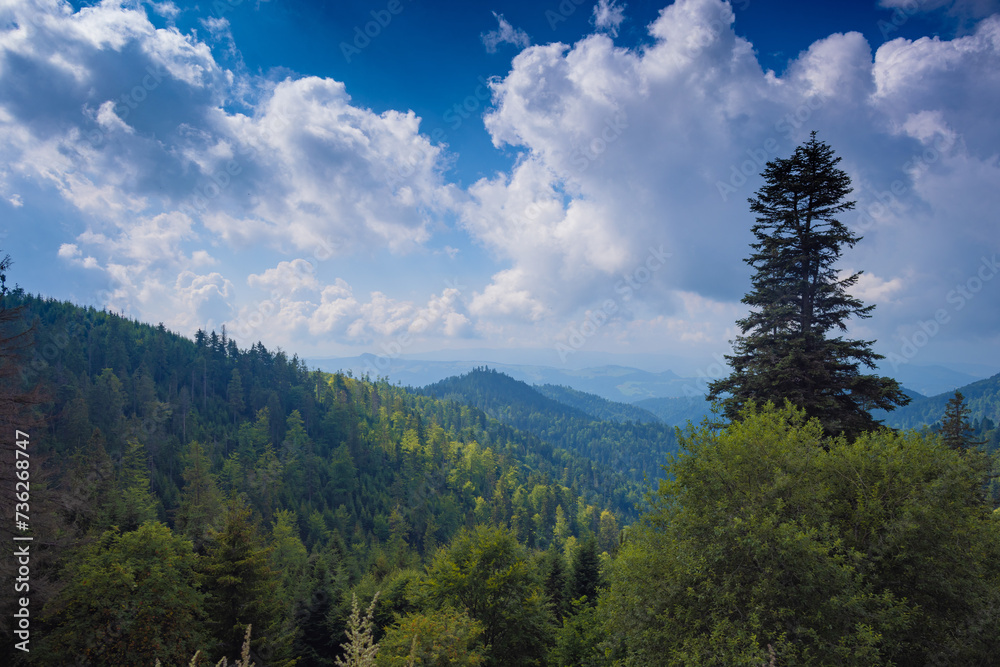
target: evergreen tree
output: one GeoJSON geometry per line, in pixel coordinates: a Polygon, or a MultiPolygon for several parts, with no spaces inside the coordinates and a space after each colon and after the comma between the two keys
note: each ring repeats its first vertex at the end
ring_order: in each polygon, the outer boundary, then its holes
{"type": "Polygon", "coordinates": [[[234,368],[232,371],[231,378],[227,388],[228,404],[233,416],[234,424],[236,423],[244,408],[244,404],[242,382],[240,374],[238,370],[234,368]]]}
{"type": "Polygon", "coordinates": [[[52,665],[87,664],[147,667],[160,658],[166,664],[185,664],[204,642],[204,595],[198,589],[195,567],[196,556],[189,541],[173,534],[166,525],[149,521],[131,532],[108,531],[70,557],[67,563],[66,586],[44,613],[50,629],[44,637],[40,652],[41,664],[52,665]]]}
{"type": "Polygon", "coordinates": [[[709,400],[720,399],[728,419],[737,419],[745,403],[788,400],[820,420],[827,434],[845,433],[850,438],[880,425],[869,413],[876,408],[891,410],[910,401],[893,379],[860,373],[861,364],[871,370],[882,356],[871,351],[872,341],[827,337],[830,331],[846,331],[848,317],[869,318],[874,307],[850,295],[847,290],[856,284],[861,271],[842,278],[834,266],[844,247],[851,248],[861,239],[836,218],[854,207],[854,201],[844,201],[851,191],[848,174],[837,168],[840,158],[812,132],[810,140],[796,149],[792,157],[768,162],[763,173],[766,183],[749,202],[756,216],[754,251],[746,261],[757,270],[752,279],[753,290],[741,300],[752,309],[750,314],[737,322],[743,334],[734,341],[734,354],[726,357],[733,369],[730,376],[711,383],[709,400]]]}
{"type": "Polygon", "coordinates": [[[126,448],[117,477],[117,493],[114,499],[114,524],[124,531],[134,530],[147,521],[156,519],[158,512],[158,501],[152,492],[145,448],[136,438],[129,438],[126,444],[126,448]]]}
{"type": "Polygon", "coordinates": [[[104,437],[99,428],[94,428],[87,444],[73,453],[63,496],[63,508],[68,522],[84,533],[93,528],[99,533],[109,529],[114,521],[113,517],[115,506],[113,496],[115,489],[115,473],[114,466],[106,450],[104,437]]]}
{"type": "Polygon", "coordinates": [[[573,555],[572,565],[568,582],[568,596],[571,601],[576,601],[584,596],[591,605],[596,601],[598,589],[601,583],[600,578],[600,559],[598,554],[596,538],[592,536],[582,542],[577,548],[573,555]]]}
{"type": "Polygon", "coordinates": [[[222,654],[234,655],[240,652],[247,624],[257,628],[251,643],[251,651],[257,661],[267,660],[269,664],[284,664],[295,634],[284,632],[282,599],[279,594],[279,576],[271,567],[271,549],[265,547],[251,516],[250,509],[240,497],[234,495],[229,501],[221,530],[209,544],[203,566],[206,591],[209,595],[207,606],[212,629],[222,654]]]}
{"type": "Polygon", "coordinates": [[[181,493],[181,501],[176,513],[176,528],[192,541],[199,552],[207,540],[215,523],[221,515],[223,507],[222,497],[214,477],[211,472],[211,463],[202,444],[196,440],[188,444],[186,455],[186,463],[183,473],[185,485],[181,493]]]}
{"type": "Polygon", "coordinates": [[[333,549],[314,551],[308,559],[295,605],[295,619],[301,631],[294,642],[294,654],[301,659],[303,665],[328,667],[334,664],[332,658],[336,653],[341,630],[334,629],[335,601],[342,597],[346,583],[347,576],[333,549]]]}
{"type": "Polygon", "coordinates": [[[557,545],[553,542],[544,557],[544,567],[545,575],[544,588],[556,618],[561,619],[568,613],[570,600],[567,594],[568,581],[564,556],[557,545]]]}
{"type": "Polygon", "coordinates": [[[945,444],[953,449],[962,450],[983,444],[985,441],[974,441],[972,437],[974,430],[968,420],[970,409],[965,405],[963,393],[955,391],[954,397],[948,401],[942,421],[940,433],[945,444]]]}

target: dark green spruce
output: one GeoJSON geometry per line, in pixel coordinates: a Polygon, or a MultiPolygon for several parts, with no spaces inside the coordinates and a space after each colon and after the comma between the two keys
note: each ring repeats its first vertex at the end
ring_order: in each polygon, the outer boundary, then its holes
{"type": "Polygon", "coordinates": [[[751,308],[750,314],[737,322],[742,332],[734,342],[734,354],[726,357],[733,369],[731,375],[711,383],[709,400],[721,400],[726,417],[737,420],[741,409],[748,401],[783,403],[786,399],[820,421],[828,435],[843,433],[851,438],[881,425],[869,413],[874,409],[891,410],[910,401],[894,379],[863,373],[861,368],[874,369],[876,360],[883,358],[872,350],[873,341],[844,339],[849,318],[867,319],[874,308],[847,292],[858,281],[861,271],[841,278],[836,264],[844,248],[852,248],[860,239],[837,218],[854,207],[848,175],[837,167],[840,159],[813,131],[810,140],[796,148],[791,158],[769,161],[763,173],[766,183],[749,202],[755,217],[753,252],[745,261],[755,269],[751,291],[741,300],[751,308]]]}

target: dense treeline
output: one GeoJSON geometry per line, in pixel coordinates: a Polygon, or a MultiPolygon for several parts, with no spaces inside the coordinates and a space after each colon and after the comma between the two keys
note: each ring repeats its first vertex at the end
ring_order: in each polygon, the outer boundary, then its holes
{"type": "Polygon", "coordinates": [[[21,295],[8,299],[34,328],[34,354],[21,364],[23,386],[44,386],[44,430],[34,435],[35,456],[47,456],[52,479],[52,512],[59,517],[59,557],[48,573],[55,586],[32,603],[44,606],[39,630],[41,664],[150,664],[159,655],[167,664],[200,649],[215,657],[237,655],[247,622],[254,625],[253,651],[260,664],[331,664],[339,651],[353,590],[369,596],[381,588],[379,634],[401,613],[444,606],[452,597],[430,597],[418,606],[410,590],[440,549],[462,533],[488,526],[515,545],[540,611],[555,624],[535,563],[552,549],[569,570],[579,548],[613,551],[619,538],[619,515],[633,516],[640,489],[615,473],[492,419],[474,408],[415,395],[385,382],[309,371],[299,358],[257,345],[243,351],[225,334],[198,332],[194,341],[102,311],[21,295]]]}
{"type": "Polygon", "coordinates": [[[677,445],[673,427],[656,421],[639,422],[600,421],[580,409],[559,402],[524,383],[491,369],[481,368],[459,377],[448,378],[420,390],[430,396],[453,399],[476,407],[505,423],[538,436],[542,440],[575,453],[626,475],[640,483],[646,478],[654,480],[662,476],[661,467],[667,454],[676,451],[677,445]]]}

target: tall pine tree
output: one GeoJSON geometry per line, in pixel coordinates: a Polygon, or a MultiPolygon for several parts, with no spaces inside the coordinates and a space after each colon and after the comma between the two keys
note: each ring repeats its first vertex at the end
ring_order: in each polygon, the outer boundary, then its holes
{"type": "Polygon", "coordinates": [[[844,200],[852,191],[848,175],[836,167],[840,160],[813,132],[810,139],[796,149],[791,158],[769,162],[763,173],[766,183],[749,202],[756,216],[754,251],[746,261],[757,270],[752,279],[753,290],[741,300],[751,308],[750,314],[737,322],[743,334],[734,341],[734,354],[726,357],[733,369],[730,376],[711,383],[709,400],[720,399],[727,418],[737,420],[741,407],[749,401],[782,403],[785,399],[806,410],[807,416],[818,418],[827,434],[845,433],[850,438],[880,425],[869,413],[876,408],[891,410],[910,401],[894,379],[861,373],[860,365],[873,369],[881,356],[871,350],[872,341],[850,340],[827,334],[846,331],[849,317],[869,318],[874,307],[847,293],[856,284],[861,271],[842,278],[834,266],[844,247],[851,248],[861,239],[836,218],[854,207],[854,202],[844,200]]]}
{"type": "Polygon", "coordinates": [[[969,422],[968,418],[971,412],[965,404],[963,394],[956,390],[953,397],[949,401],[942,419],[940,433],[945,444],[954,449],[961,450],[983,444],[985,441],[973,439],[974,429],[969,422]]]}

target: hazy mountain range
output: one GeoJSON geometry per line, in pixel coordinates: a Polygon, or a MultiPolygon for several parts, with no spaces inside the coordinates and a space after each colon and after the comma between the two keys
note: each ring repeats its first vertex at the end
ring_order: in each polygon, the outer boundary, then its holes
{"type": "MultiPolygon", "coordinates": [[[[600,420],[648,422],[657,419],[669,425],[682,425],[689,420],[697,422],[710,412],[710,406],[703,398],[712,375],[718,377],[719,367],[708,367],[697,376],[683,377],[670,370],[652,371],[622,365],[608,364],[582,368],[562,368],[539,364],[500,363],[486,360],[456,360],[391,358],[365,354],[357,357],[317,359],[306,360],[309,365],[325,371],[349,371],[356,376],[385,377],[404,386],[422,387],[465,374],[475,368],[488,367],[535,388],[542,395],[580,410],[600,420]]],[[[913,398],[910,405],[887,415],[879,415],[890,426],[911,427],[936,421],[947,400],[957,388],[969,397],[974,419],[986,417],[1000,422],[1000,399],[995,401],[1000,375],[985,379],[986,366],[906,365],[884,368],[879,371],[896,378],[913,398]]]]}

